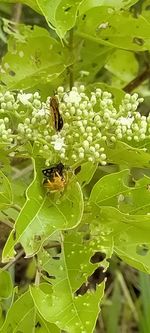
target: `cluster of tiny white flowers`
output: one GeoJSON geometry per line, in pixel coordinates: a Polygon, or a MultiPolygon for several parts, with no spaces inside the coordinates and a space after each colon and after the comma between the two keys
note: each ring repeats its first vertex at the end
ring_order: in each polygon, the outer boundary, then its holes
{"type": "Polygon", "coordinates": [[[146,117],[141,115],[137,110],[138,106],[144,100],[136,94],[131,95],[125,94],[120,106],[115,108],[111,93],[97,89],[88,96],[85,92],[84,86],[80,86],[79,88],[73,87],[71,91],[66,92],[63,87],[59,87],[57,91],[57,97],[59,101],[59,111],[63,119],[63,128],[58,132],[54,127],[50,107],[50,97],[47,98],[46,102],[42,102],[38,92],[33,93],[25,93],[21,91],[17,94],[8,91],[3,94],[0,92],[0,139],[2,144],[14,147],[14,152],[18,145],[24,144],[29,141],[37,147],[37,154],[45,158],[47,164],[54,162],[62,161],[62,163],[72,164],[76,162],[88,161],[101,163],[102,165],[106,165],[107,157],[105,151],[105,145],[109,142],[114,142],[118,140],[136,142],[150,138],[150,116],[146,117]]]}

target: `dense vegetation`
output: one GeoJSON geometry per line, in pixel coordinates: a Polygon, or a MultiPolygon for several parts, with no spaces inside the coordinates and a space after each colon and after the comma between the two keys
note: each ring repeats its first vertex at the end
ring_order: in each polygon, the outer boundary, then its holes
{"type": "Polygon", "coordinates": [[[150,41],[150,1],[134,0],[106,0],[102,1],[90,0],[22,0],[18,3],[12,0],[0,0],[0,53],[1,57],[0,104],[0,245],[1,253],[0,286],[0,333],[53,332],[79,333],[106,332],[137,332],[146,333],[150,331],[149,306],[150,240],[150,117],[149,113],[150,41]]]}

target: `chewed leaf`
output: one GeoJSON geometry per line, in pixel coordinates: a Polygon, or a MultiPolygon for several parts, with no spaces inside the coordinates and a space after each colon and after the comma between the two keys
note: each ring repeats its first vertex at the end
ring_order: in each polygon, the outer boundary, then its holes
{"type": "Polygon", "coordinates": [[[34,27],[34,30],[29,30],[25,31],[23,36],[26,42],[23,43],[15,40],[9,42],[9,49],[6,55],[4,56],[2,66],[6,63],[10,64],[9,65],[8,70],[5,69],[1,75],[1,80],[7,85],[8,89],[23,89],[32,87],[37,85],[37,82],[41,81],[49,82],[58,77],[65,69],[68,63],[69,59],[69,55],[62,48],[60,43],[51,37],[48,32],[44,29],[39,27],[34,27]],[[15,45],[15,53],[14,50],[14,43],[15,45]]]}
{"type": "Polygon", "coordinates": [[[114,244],[114,251],[125,261],[136,268],[141,270],[145,272],[150,272],[150,218],[149,214],[145,215],[132,215],[126,214],[119,212],[116,208],[107,206],[95,207],[93,219],[93,224],[90,225],[91,231],[91,235],[95,236],[95,241],[100,242],[101,238],[105,237],[106,239],[111,237],[114,244]]]}
{"type": "Polygon", "coordinates": [[[92,332],[95,326],[97,316],[99,312],[99,304],[103,296],[104,290],[104,283],[99,285],[94,293],[92,291],[82,296],[78,296],[74,297],[72,295],[71,290],[65,288],[62,282],[58,289],[62,293],[57,296],[54,294],[52,292],[51,286],[47,284],[42,284],[38,287],[31,287],[30,289],[32,297],[37,308],[39,312],[47,321],[55,323],[58,327],[65,330],[69,333],[75,332],[80,333],[83,331],[90,333],[92,332]]]}
{"type": "Polygon", "coordinates": [[[37,252],[43,241],[47,238],[57,230],[70,229],[76,226],[81,220],[83,212],[83,203],[82,192],[79,185],[76,181],[71,183],[67,188],[65,193],[56,200],[55,196],[52,200],[51,195],[44,194],[43,189],[41,184],[36,177],[29,187],[27,191],[27,198],[26,202],[21,211],[17,219],[15,226],[15,238],[14,236],[14,232],[11,233],[5,246],[3,253],[3,261],[8,260],[14,256],[14,245],[19,242],[21,243],[25,250],[27,256],[31,255],[36,252],[37,252]]]}
{"type": "Polygon", "coordinates": [[[94,8],[91,8],[82,14],[79,18],[78,26],[77,31],[78,35],[86,39],[89,39],[98,43],[109,46],[127,50],[140,51],[149,50],[150,45],[149,32],[149,22],[144,18],[142,16],[134,17],[129,13],[122,11],[116,11],[105,6],[98,6],[94,8]]]}
{"type": "Polygon", "coordinates": [[[128,185],[131,179],[131,176],[129,170],[125,170],[105,176],[98,181],[93,188],[90,197],[90,202],[99,206],[111,206],[115,207],[120,211],[126,213],[141,215],[147,214],[150,208],[150,193],[149,189],[150,179],[149,177],[145,176],[138,181],[134,181],[131,187],[128,185]]]}

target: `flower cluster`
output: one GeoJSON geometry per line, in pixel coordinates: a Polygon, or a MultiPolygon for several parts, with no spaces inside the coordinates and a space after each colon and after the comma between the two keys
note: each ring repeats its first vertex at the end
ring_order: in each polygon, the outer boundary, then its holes
{"type": "Polygon", "coordinates": [[[66,92],[63,87],[59,87],[57,91],[57,97],[59,101],[59,110],[60,114],[63,119],[63,127],[60,131],[56,131],[53,122],[52,111],[50,108],[50,97],[47,98],[46,102],[42,102],[38,92],[28,94],[21,92],[14,94],[8,91],[4,94],[0,93],[0,139],[2,144],[14,147],[14,152],[17,146],[23,145],[29,141],[36,146],[37,154],[43,156],[47,164],[61,161],[66,164],[70,165],[76,162],[88,161],[100,163],[105,166],[107,158],[105,151],[105,147],[108,142],[114,142],[117,140],[137,142],[150,137],[150,116],[146,117],[141,115],[137,110],[138,106],[143,100],[136,94],[130,95],[126,93],[118,109],[114,107],[113,99],[111,93],[97,89],[88,96],[85,92],[84,86],[80,86],[79,88],[73,87],[71,91],[66,92]]]}

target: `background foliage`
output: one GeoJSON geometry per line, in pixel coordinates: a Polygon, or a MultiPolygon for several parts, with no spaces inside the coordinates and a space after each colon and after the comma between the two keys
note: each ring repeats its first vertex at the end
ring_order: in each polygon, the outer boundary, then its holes
{"type": "MultiPolygon", "coordinates": [[[[0,332],[61,332],[80,333],[103,332],[139,332],[146,333],[150,331],[149,311],[150,235],[150,143],[148,139],[141,142],[122,142],[118,140],[114,145],[105,145],[108,161],[106,166],[98,165],[83,160],[80,172],[71,180],[63,196],[59,193],[47,195],[42,186],[42,170],[46,158],[37,157],[35,152],[38,147],[27,144],[22,146],[15,152],[1,143],[0,200],[0,237],[1,259],[0,282],[0,332]],[[103,298],[102,315],[98,316],[103,298]]],[[[31,93],[39,92],[43,100],[54,94],[58,86],[64,86],[67,91],[74,85],[79,86],[84,83],[87,94],[97,88],[112,93],[114,104],[117,109],[126,93],[136,92],[145,99],[138,109],[139,113],[148,117],[150,94],[149,90],[150,8],[150,0],[132,0],[124,1],[106,0],[102,1],[90,0],[23,0],[16,4],[14,0],[0,0],[0,47],[1,63],[0,70],[1,76],[0,87],[2,95],[7,91],[31,93]]],[[[6,114],[1,114],[2,120],[7,113],[14,122],[15,111],[7,110],[6,114]]]]}

